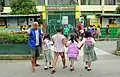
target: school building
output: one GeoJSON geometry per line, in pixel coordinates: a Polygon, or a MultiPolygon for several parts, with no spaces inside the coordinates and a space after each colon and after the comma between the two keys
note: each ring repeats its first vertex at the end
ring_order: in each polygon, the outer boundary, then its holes
{"type": "MultiPolygon", "coordinates": [[[[113,13],[115,12],[117,6],[119,5],[120,1],[120,0],[35,0],[37,7],[36,5],[37,10],[41,13],[39,14],[42,15],[42,18],[45,30],[44,28],[44,30],[50,33],[54,33],[55,32],[57,27],[61,27],[62,24],[68,24],[68,27],[71,28],[74,26],[76,26],[78,23],[78,21],[83,21],[85,26],[90,25],[99,25],[103,27],[103,29],[106,25],[110,25],[111,28],[120,27],[119,23],[120,21],[120,16],[118,14],[114,15],[113,13]]],[[[11,10],[9,6],[9,3],[13,0],[3,0],[2,5],[3,3],[3,12],[2,10],[1,14],[9,14],[11,10]]],[[[116,33],[116,32],[117,31],[113,32],[116,33]]]]}

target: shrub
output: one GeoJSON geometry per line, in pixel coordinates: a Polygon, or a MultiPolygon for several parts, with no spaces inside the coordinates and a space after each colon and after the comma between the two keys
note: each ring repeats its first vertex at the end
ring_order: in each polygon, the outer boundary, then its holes
{"type": "Polygon", "coordinates": [[[120,28],[117,33],[117,37],[120,38],[120,28]]]}
{"type": "Polygon", "coordinates": [[[0,44],[27,44],[28,39],[28,35],[26,34],[13,34],[9,31],[7,31],[1,30],[0,33],[0,44]]]}

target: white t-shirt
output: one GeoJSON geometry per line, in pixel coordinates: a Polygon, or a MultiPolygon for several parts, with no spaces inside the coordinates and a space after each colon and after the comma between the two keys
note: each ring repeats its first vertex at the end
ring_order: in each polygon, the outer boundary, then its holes
{"type": "Polygon", "coordinates": [[[44,42],[45,42],[44,47],[45,51],[47,49],[51,49],[51,41],[47,39],[45,39],[44,42]]]}
{"type": "MultiPolygon", "coordinates": [[[[39,44],[39,34],[38,30],[39,29],[35,30],[36,38],[36,46],[40,45],[39,44]]],[[[30,34],[30,30],[32,29],[28,28],[30,29],[26,30],[28,34],[30,34]]],[[[43,33],[41,29],[41,35],[43,33]]]]}
{"type": "MultiPolygon", "coordinates": [[[[84,44],[86,40],[86,38],[83,38],[82,42],[81,40],[81,44],[84,44]]],[[[94,38],[91,37],[91,38],[92,43],[96,43],[95,42],[94,38]]]]}
{"type": "Polygon", "coordinates": [[[53,34],[52,38],[54,42],[54,51],[57,52],[64,52],[65,51],[63,42],[61,41],[66,38],[65,37],[65,36],[59,33],[58,33],[54,35],[53,34]]]}

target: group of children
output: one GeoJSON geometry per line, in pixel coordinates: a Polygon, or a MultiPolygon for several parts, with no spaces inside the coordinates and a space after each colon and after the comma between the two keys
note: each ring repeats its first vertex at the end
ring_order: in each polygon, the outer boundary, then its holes
{"type": "MultiPolygon", "coordinates": [[[[81,42],[80,43],[79,45],[78,41],[79,40],[77,40],[75,35],[73,34],[71,34],[69,40],[67,37],[67,42],[64,44],[62,44],[66,46],[64,47],[67,47],[67,51],[66,53],[68,58],[70,62],[70,71],[73,71],[74,69],[74,62],[78,60],[77,59],[79,56],[80,51],[79,51],[83,46],[84,56],[83,54],[85,65],[86,63],[85,68],[86,70],[90,71],[91,69],[91,62],[96,61],[97,59],[97,57],[94,49],[94,45],[95,41],[93,37],[92,36],[91,32],[90,31],[86,31],[85,34],[85,35],[81,42]]],[[[53,58],[53,54],[54,50],[52,53],[51,47],[52,45],[54,46],[52,42],[52,38],[51,40],[50,35],[46,34],[45,34],[43,38],[43,45],[44,49],[43,47],[45,59],[45,65],[44,69],[47,70],[48,68],[48,62],[49,64],[49,68],[53,68],[52,63],[53,58]]]]}

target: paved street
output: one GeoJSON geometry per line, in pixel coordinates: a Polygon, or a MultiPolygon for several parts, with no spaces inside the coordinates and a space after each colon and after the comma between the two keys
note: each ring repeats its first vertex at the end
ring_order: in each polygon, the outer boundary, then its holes
{"type": "MultiPolygon", "coordinates": [[[[97,42],[96,46],[97,48],[95,48],[99,60],[93,63],[92,68],[93,69],[89,72],[84,69],[84,64],[82,58],[83,51],[81,49],[80,54],[79,60],[80,61],[76,62],[75,69],[75,71],[71,72],[70,70],[69,72],[69,67],[65,69],[62,69],[62,65],[60,59],[57,65],[57,72],[55,74],[51,75],[51,70],[47,70],[46,72],[43,68],[44,66],[44,60],[39,60],[39,62],[41,65],[40,67],[36,67],[36,72],[34,73],[31,72],[31,65],[29,60],[20,60],[16,61],[8,60],[1,60],[0,63],[0,77],[120,77],[120,57],[113,55],[112,54],[108,52],[109,50],[107,52],[103,50],[99,49],[101,46],[98,48],[98,47],[100,44],[100,42],[97,42]]],[[[68,64],[69,64],[68,60],[67,63],[68,64]]],[[[104,47],[106,47],[105,45],[104,47]]]]}

